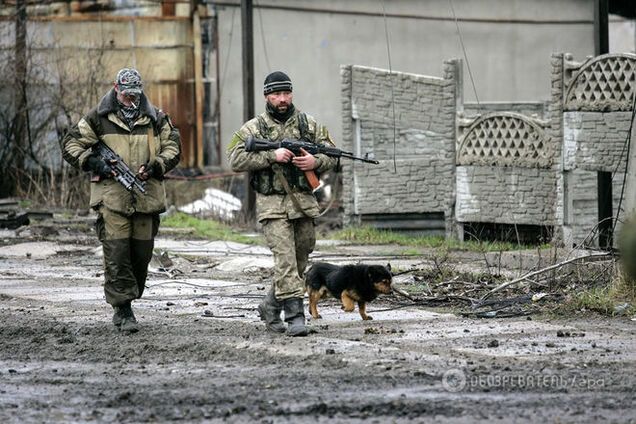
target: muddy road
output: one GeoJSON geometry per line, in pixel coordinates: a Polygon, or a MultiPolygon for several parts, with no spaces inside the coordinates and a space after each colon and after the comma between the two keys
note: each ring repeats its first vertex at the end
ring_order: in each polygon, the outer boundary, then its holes
{"type": "MultiPolygon", "coordinates": [[[[382,423],[431,422],[456,423],[577,422],[636,422],[636,322],[627,317],[608,319],[585,314],[567,319],[536,315],[499,319],[467,319],[448,309],[424,308],[395,295],[383,297],[369,304],[367,310],[374,320],[364,322],[357,313],[345,314],[334,300],[319,304],[323,319],[309,322],[316,333],[301,339],[266,333],[254,309],[271,281],[271,258],[265,249],[229,243],[177,240],[169,233],[161,232],[144,297],[133,305],[142,330],[129,336],[116,332],[110,321],[113,310],[103,301],[101,255],[98,243],[90,233],[58,231],[52,234],[6,231],[0,232],[0,423],[135,422],[382,423]]],[[[346,264],[364,258],[365,262],[385,263],[391,248],[384,247],[319,245],[313,258],[346,264]]]]}

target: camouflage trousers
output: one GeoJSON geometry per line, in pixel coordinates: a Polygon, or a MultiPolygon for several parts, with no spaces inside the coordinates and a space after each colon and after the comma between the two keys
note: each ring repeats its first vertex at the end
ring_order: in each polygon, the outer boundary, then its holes
{"type": "Polygon", "coordinates": [[[276,299],[280,300],[303,297],[305,292],[304,277],[304,272],[307,265],[309,255],[315,247],[315,233],[314,222],[312,218],[302,218],[293,220],[281,219],[267,219],[262,222],[263,231],[267,244],[273,254],[275,266],[274,271],[274,291],[276,299]]]}
{"type": "Polygon", "coordinates": [[[158,231],[160,218],[158,214],[146,214],[136,213],[130,216],[126,216],[112,211],[103,206],[98,209],[98,218],[95,225],[97,234],[103,248],[104,266],[104,289],[106,302],[114,306],[122,306],[135,299],[141,298],[144,290],[148,265],[151,259],[154,245],[154,238],[158,231]]]}

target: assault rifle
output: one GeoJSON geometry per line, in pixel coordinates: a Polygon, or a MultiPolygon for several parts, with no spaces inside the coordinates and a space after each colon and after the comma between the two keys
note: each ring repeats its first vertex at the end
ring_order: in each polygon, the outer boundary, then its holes
{"type": "MultiPolygon", "coordinates": [[[[351,152],[347,152],[336,148],[299,140],[295,140],[286,138],[281,141],[273,141],[266,139],[262,139],[254,137],[248,137],[245,146],[245,151],[254,152],[268,150],[274,150],[280,148],[285,148],[289,150],[297,156],[302,155],[301,148],[311,155],[320,154],[324,154],[331,157],[344,158],[375,164],[379,164],[379,161],[369,158],[367,153],[364,158],[355,156],[351,152]]],[[[316,190],[321,185],[314,171],[305,171],[305,175],[312,189],[316,190]]]]}
{"type": "MultiPolygon", "coordinates": [[[[104,143],[100,141],[95,145],[93,147],[93,151],[117,174],[113,177],[129,191],[133,191],[133,188],[135,188],[144,195],[146,191],[145,186],[145,182],[138,179],[135,173],[133,173],[120,156],[104,143]]],[[[92,181],[99,181],[101,177],[97,176],[92,178],[92,181]]]]}

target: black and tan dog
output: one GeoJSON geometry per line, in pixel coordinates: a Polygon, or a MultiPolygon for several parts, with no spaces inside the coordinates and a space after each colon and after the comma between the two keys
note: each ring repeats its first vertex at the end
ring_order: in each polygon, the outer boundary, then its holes
{"type": "Polygon", "coordinates": [[[305,282],[309,297],[309,311],[314,319],[321,318],[317,310],[317,302],[321,299],[331,296],[341,300],[343,309],[347,312],[352,312],[355,308],[355,302],[357,302],[360,314],[363,320],[369,320],[373,318],[366,314],[366,303],[373,300],[380,294],[388,294],[392,292],[392,275],[390,271],[390,264],[386,267],[379,265],[346,265],[340,266],[322,262],[318,262],[313,265],[306,275],[305,282]]]}

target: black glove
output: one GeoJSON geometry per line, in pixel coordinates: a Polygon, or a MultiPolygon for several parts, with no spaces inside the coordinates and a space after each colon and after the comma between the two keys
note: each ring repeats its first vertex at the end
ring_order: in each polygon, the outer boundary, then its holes
{"type": "Polygon", "coordinates": [[[161,170],[161,166],[156,162],[149,163],[147,162],[142,165],[144,169],[143,173],[139,173],[139,179],[143,181],[149,180],[150,178],[154,178],[158,180],[161,180],[163,176],[163,172],[161,170]]]}
{"type": "Polygon", "coordinates": [[[143,165],[144,167],[144,172],[149,176],[145,179],[153,178],[158,179],[162,179],[163,175],[162,169],[160,164],[157,162],[153,162],[151,163],[147,163],[143,165]]]}
{"type": "Polygon", "coordinates": [[[102,178],[108,178],[112,177],[113,170],[105,161],[96,155],[90,155],[86,160],[84,164],[84,171],[91,171],[95,174],[102,178]]]}

